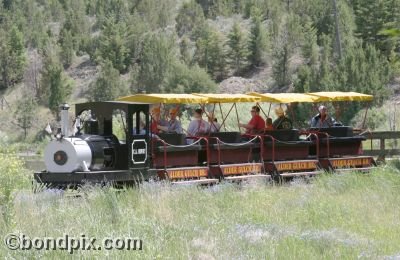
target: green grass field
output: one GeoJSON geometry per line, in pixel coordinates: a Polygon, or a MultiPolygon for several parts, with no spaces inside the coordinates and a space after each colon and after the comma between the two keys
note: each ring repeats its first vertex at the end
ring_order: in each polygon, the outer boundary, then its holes
{"type": "Polygon", "coordinates": [[[106,257],[110,258],[181,259],[340,259],[399,257],[400,252],[400,172],[393,166],[385,166],[369,174],[326,175],[314,179],[310,182],[298,181],[282,186],[277,186],[254,183],[242,185],[223,184],[209,188],[185,187],[174,187],[160,183],[145,183],[140,188],[121,191],[86,187],[82,191],[83,196],[71,196],[53,191],[49,191],[33,194],[30,189],[29,175],[17,157],[0,155],[0,238],[11,232],[24,234],[30,237],[59,237],[65,234],[78,237],[82,234],[101,240],[106,237],[135,237],[143,240],[143,251],[114,250],[110,251],[77,251],[71,255],[65,251],[14,251],[7,249],[3,242],[0,247],[0,258],[24,258],[29,259],[43,257],[50,259],[76,257],[83,258],[106,257]]]}

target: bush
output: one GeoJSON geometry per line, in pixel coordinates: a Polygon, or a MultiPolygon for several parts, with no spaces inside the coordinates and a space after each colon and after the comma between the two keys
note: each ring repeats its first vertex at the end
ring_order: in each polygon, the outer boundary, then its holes
{"type": "Polygon", "coordinates": [[[5,205],[11,199],[14,192],[22,189],[30,187],[30,179],[24,166],[24,162],[13,153],[6,152],[4,153],[0,153],[0,206],[5,205]]]}

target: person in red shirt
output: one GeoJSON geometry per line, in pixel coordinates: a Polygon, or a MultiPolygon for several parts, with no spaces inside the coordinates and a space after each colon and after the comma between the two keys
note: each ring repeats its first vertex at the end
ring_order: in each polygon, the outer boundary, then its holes
{"type": "Polygon", "coordinates": [[[166,125],[165,120],[161,119],[161,111],[160,107],[154,107],[151,111],[151,116],[152,118],[150,127],[151,129],[152,134],[159,134],[161,129],[162,132],[164,126],[166,125]]]}
{"type": "Polygon", "coordinates": [[[251,110],[252,119],[246,124],[239,123],[239,126],[245,128],[246,130],[246,134],[257,134],[263,132],[266,124],[265,123],[264,119],[259,115],[260,111],[260,108],[257,106],[253,106],[251,110]]]}

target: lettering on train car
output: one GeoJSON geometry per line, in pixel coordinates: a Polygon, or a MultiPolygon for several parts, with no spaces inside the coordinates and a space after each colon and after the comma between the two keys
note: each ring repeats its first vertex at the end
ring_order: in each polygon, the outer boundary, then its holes
{"type": "Polygon", "coordinates": [[[362,166],[367,166],[371,164],[371,162],[370,158],[354,158],[350,159],[343,159],[333,160],[331,161],[332,167],[337,168],[353,167],[362,166]]]}
{"type": "Polygon", "coordinates": [[[288,162],[280,163],[276,165],[278,171],[288,171],[305,170],[312,170],[317,168],[316,162],[311,162],[311,161],[309,162],[288,162]]]}
{"type": "Polygon", "coordinates": [[[225,175],[237,175],[242,174],[257,173],[261,173],[262,171],[262,164],[247,164],[245,165],[231,165],[221,166],[222,173],[225,175]]]}
{"type": "Polygon", "coordinates": [[[190,178],[207,177],[208,173],[207,168],[199,168],[197,169],[181,169],[171,170],[167,170],[168,176],[171,179],[179,179],[190,178]]]}
{"type": "Polygon", "coordinates": [[[133,140],[132,145],[132,160],[133,164],[141,164],[146,162],[147,158],[147,143],[145,139],[140,139],[136,140],[133,140]]]}

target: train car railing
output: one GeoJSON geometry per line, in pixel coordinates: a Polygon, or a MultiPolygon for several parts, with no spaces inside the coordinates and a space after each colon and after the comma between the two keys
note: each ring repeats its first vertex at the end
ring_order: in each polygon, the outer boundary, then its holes
{"type": "Polygon", "coordinates": [[[374,156],[378,158],[378,161],[385,161],[386,157],[391,157],[400,156],[399,142],[398,139],[400,139],[400,131],[366,131],[358,135],[364,136],[370,144],[370,148],[364,148],[363,150],[365,155],[374,156]],[[388,141],[392,141],[392,147],[388,149],[386,142],[388,141]],[[378,148],[374,148],[374,141],[379,141],[378,148]]]}
{"type": "Polygon", "coordinates": [[[209,157],[209,142],[207,138],[203,137],[186,137],[186,139],[190,139],[194,140],[194,142],[190,144],[186,145],[175,145],[168,143],[164,140],[160,138],[156,137],[158,138],[153,138],[152,143],[153,141],[152,148],[152,155],[154,159],[155,155],[156,157],[154,149],[158,148],[160,148],[156,146],[157,141],[162,143],[163,151],[163,167],[165,171],[167,170],[168,160],[167,151],[167,147],[182,148],[195,147],[193,146],[201,145],[200,142],[203,141],[207,144],[205,145],[206,149],[207,165],[208,168],[210,164],[209,157]]]}

